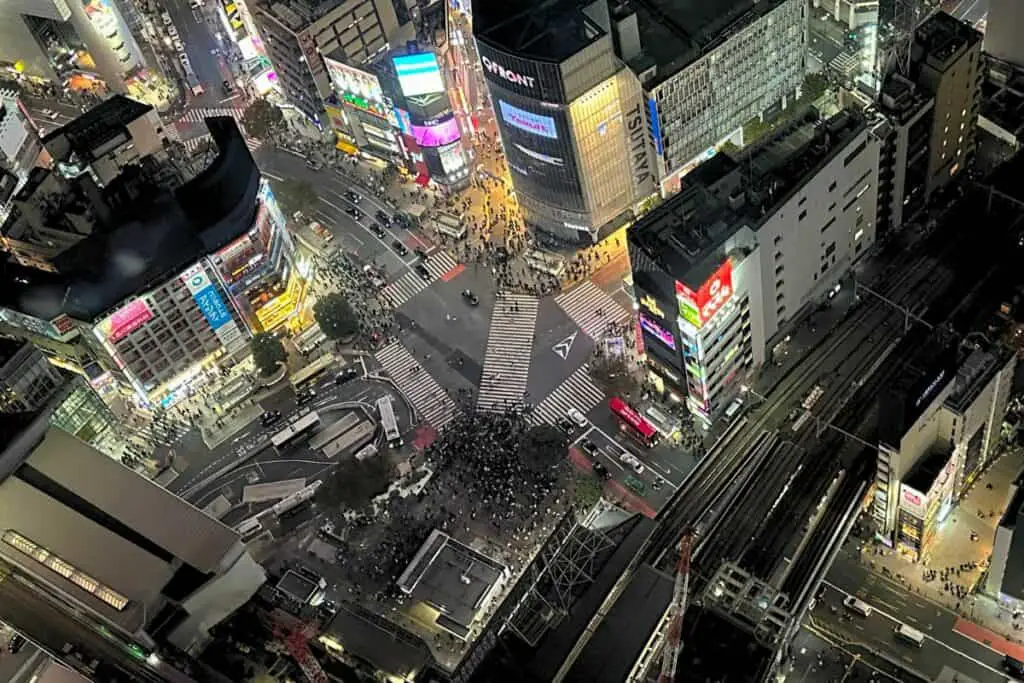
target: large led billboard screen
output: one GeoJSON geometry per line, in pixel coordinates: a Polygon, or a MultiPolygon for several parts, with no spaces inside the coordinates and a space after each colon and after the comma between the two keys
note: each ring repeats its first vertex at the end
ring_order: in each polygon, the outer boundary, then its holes
{"type": "Polygon", "coordinates": [[[557,139],[558,135],[554,118],[547,116],[531,113],[499,99],[499,106],[502,118],[506,123],[519,129],[531,133],[553,139],[557,139]]]}
{"type": "Polygon", "coordinates": [[[430,52],[393,57],[393,63],[402,93],[407,97],[439,93],[445,92],[442,75],[435,55],[430,52]]]}
{"type": "Polygon", "coordinates": [[[99,323],[98,328],[102,335],[111,343],[115,343],[135,331],[153,318],[153,313],[144,299],[140,298],[134,300],[115,312],[110,316],[99,323]]]}
{"type": "Polygon", "coordinates": [[[432,125],[411,125],[413,136],[420,147],[431,148],[443,146],[459,140],[461,135],[455,115],[451,114],[446,119],[432,125]]]}
{"type": "Polygon", "coordinates": [[[680,306],[680,316],[695,327],[699,328],[714,316],[717,311],[730,299],[733,291],[732,284],[732,269],[731,262],[728,258],[695,292],[682,283],[676,280],[675,287],[680,306]]]}

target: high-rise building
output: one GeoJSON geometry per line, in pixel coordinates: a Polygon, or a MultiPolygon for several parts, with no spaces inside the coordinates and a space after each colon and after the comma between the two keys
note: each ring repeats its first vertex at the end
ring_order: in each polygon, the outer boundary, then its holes
{"type": "Polygon", "coordinates": [[[1024,41],[1019,40],[1024,31],[1024,4],[1014,0],[989,0],[987,17],[984,36],[984,51],[991,56],[1020,68],[1024,68],[1024,41]]]}
{"type": "Polygon", "coordinates": [[[620,16],[603,0],[587,4],[571,0],[551,2],[489,2],[482,0],[473,5],[473,31],[522,219],[543,238],[570,244],[590,244],[633,219],[633,208],[654,193],[656,178],[645,101],[639,79],[615,51],[621,46],[636,52],[638,39],[635,15],[620,16]]]}
{"type": "Polygon", "coordinates": [[[400,27],[392,0],[287,0],[283,2],[255,1],[251,6],[267,52],[274,66],[278,81],[289,101],[313,121],[321,121],[324,111],[324,100],[331,95],[331,84],[322,55],[330,55],[336,61],[358,68],[372,62],[389,48],[389,42],[400,27]]]}
{"type": "Polygon", "coordinates": [[[0,220],[6,217],[8,201],[26,180],[31,170],[42,161],[43,148],[30,117],[23,108],[16,91],[0,88],[0,220]],[[10,178],[6,183],[2,178],[10,178]]]}
{"type": "Polygon", "coordinates": [[[635,9],[639,30],[639,51],[629,52],[621,47],[621,54],[639,74],[648,97],[649,121],[656,154],[656,171],[663,196],[680,190],[680,179],[715,152],[716,147],[731,137],[741,141],[742,125],[775,106],[785,107],[798,93],[803,81],[807,28],[807,4],[805,0],[732,0],[715,3],[696,3],[659,0],[635,0],[627,5],[635,9]]]}
{"type": "Polygon", "coordinates": [[[158,674],[163,662],[145,656],[167,642],[188,654],[200,650],[209,640],[209,630],[246,602],[266,580],[263,569],[252,559],[238,533],[50,423],[56,399],[38,411],[0,415],[3,438],[0,454],[0,515],[5,519],[0,539],[0,561],[7,576],[0,584],[0,612],[7,622],[79,669],[94,658],[135,675],[128,680],[168,680],[158,674]]]}
{"type": "Polygon", "coordinates": [[[89,0],[85,2],[66,2],[62,0],[18,0],[0,5],[0,60],[19,65],[23,73],[74,88],[88,88],[97,80],[116,93],[125,91],[125,78],[145,64],[143,55],[132,34],[117,0],[89,0]]]}
{"type": "Polygon", "coordinates": [[[943,11],[933,15],[917,28],[914,35],[908,77],[934,99],[934,111],[929,146],[929,158],[925,178],[925,192],[926,198],[949,182],[958,172],[962,171],[973,157],[981,99],[981,88],[984,78],[982,47],[982,34],[943,11]]]}
{"type": "Polygon", "coordinates": [[[686,401],[691,413],[706,423],[715,417],[737,390],[748,370],[765,362],[777,340],[787,332],[787,321],[798,318],[801,310],[825,299],[848,270],[875,242],[879,143],[862,115],[845,110],[827,120],[819,120],[813,113],[788,125],[771,138],[735,158],[721,153],[691,172],[683,190],[644,216],[627,234],[640,329],[652,383],[686,401]]]}

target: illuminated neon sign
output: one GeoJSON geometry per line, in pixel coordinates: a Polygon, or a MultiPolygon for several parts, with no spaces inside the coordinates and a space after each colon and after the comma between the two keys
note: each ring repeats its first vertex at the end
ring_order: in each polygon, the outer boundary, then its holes
{"type": "Polygon", "coordinates": [[[680,307],[680,315],[689,323],[699,328],[713,317],[731,297],[733,292],[732,281],[732,270],[731,261],[727,259],[701,286],[696,292],[680,282],[676,280],[676,292],[680,307]]]}

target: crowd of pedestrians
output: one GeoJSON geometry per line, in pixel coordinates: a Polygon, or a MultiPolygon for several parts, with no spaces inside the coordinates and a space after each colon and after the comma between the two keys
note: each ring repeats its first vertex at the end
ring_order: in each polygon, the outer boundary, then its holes
{"type": "Polygon", "coordinates": [[[345,296],[358,316],[359,331],[356,345],[371,349],[397,332],[398,327],[394,317],[392,307],[378,295],[378,289],[371,280],[370,275],[371,271],[383,275],[383,267],[375,264],[368,264],[370,271],[360,268],[345,254],[339,252],[329,260],[320,259],[318,263],[320,280],[325,286],[326,291],[338,292],[345,296]]]}

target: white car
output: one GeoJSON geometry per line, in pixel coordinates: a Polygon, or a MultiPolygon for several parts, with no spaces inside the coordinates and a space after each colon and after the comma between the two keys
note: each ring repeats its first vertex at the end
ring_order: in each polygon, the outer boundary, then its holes
{"type": "Polygon", "coordinates": [[[167,32],[169,36],[173,39],[179,38],[177,28],[173,24],[167,25],[167,32]]]}
{"type": "Polygon", "coordinates": [[[642,474],[645,470],[644,466],[633,454],[626,452],[622,452],[619,457],[620,462],[628,466],[637,474],[642,474]]]}
{"type": "Polygon", "coordinates": [[[587,427],[589,423],[586,417],[578,410],[574,408],[570,408],[566,413],[567,417],[581,429],[587,427]]]}
{"type": "Polygon", "coordinates": [[[172,39],[172,44],[175,50],[183,54],[185,50],[183,43],[179,38],[172,39]]]}
{"type": "Polygon", "coordinates": [[[172,20],[170,16],[166,11],[161,14],[161,18],[164,24],[169,26],[173,24],[172,20]]]}

